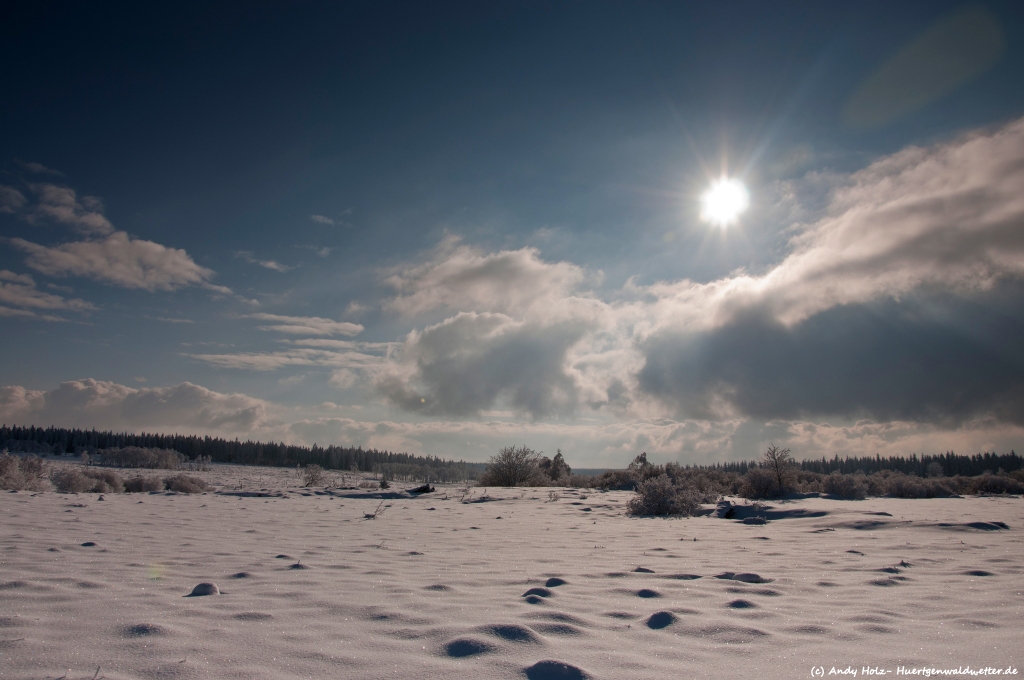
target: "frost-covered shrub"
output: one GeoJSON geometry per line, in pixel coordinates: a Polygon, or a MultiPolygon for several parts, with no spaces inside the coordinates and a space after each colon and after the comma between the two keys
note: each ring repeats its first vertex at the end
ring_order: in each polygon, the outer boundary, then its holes
{"type": "Polygon", "coordinates": [[[7,490],[20,490],[41,491],[47,489],[47,465],[43,460],[34,456],[17,457],[4,452],[0,454],[0,489],[7,490]]]}
{"type": "Polygon", "coordinates": [[[50,478],[54,488],[63,493],[121,493],[124,489],[123,481],[117,473],[111,470],[81,469],[70,467],[63,467],[54,470],[51,474],[50,478]]]}
{"type": "Polygon", "coordinates": [[[209,489],[209,485],[202,479],[184,474],[179,474],[174,476],[165,478],[164,481],[167,490],[190,494],[195,493],[200,493],[209,489]]]}
{"type": "Polygon", "coordinates": [[[63,493],[82,493],[91,490],[95,480],[91,479],[78,470],[73,468],[61,468],[53,471],[50,478],[53,485],[56,490],[63,493]]]}
{"type": "Polygon", "coordinates": [[[777,496],[781,493],[776,474],[764,468],[757,467],[749,469],[744,477],[740,490],[740,495],[749,499],[760,499],[769,498],[777,496]]]}
{"type": "Polygon", "coordinates": [[[837,471],[824,477],[822,488],[825,494],[830,494],[845,499],[864,499],[867,493],[867,483],[862,479],[863,475],[845,475],[837,471]]]}
{"type": "Polygon", "coordinates": [[[326,483],[327,474],[323,467],[317,464],[309,464],[303,470],[303,481],[305,487],[322,486],[326,483]]]}
{"type": "Polygon", "coordinates": [[[125,482],[125,491],[132,493],[137,493],[157,491],[161,491],[165,488],[163,480],[153,477],[146,477],[138,476],[125,482]]]}
{"type": "Polygon", "coordinates": [[[1009,493],[1013,494],[1024,493],[1024,484],[1009,475],[1002,475],[984,474],[969,479],[967,485],[967,493],[978,494],[998,494],[1009,493]]]}
{"type": "Polygon", "coordinates": [[[632,515],[642,516],[691,515],[696,513],[700,505],[700,493],[691,487],[679,488],[675,486],[667,475],[661,475],[642,482],[636,487],[636,494],[627,504],[627,512],[632,515]]]}
{"type": "Polygon", "coordinates": [[[930,498],[950,496],[956,493],[944,479],[926,479],[901,473],[896,473],[891,475],[886,479],[887,495],[903,498],[930,498]]]}

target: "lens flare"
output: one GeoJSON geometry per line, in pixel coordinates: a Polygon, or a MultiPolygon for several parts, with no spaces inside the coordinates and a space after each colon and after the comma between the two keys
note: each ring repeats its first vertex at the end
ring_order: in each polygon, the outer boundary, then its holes
{"type": "Polygon", "coordinates": [[[749,194],[745,186],[739,180],[724,177],[713,183],[701,198],[702,210],[700,219],[721,226],[725,226],[736,221],[739,217],[749,206],[749,194]]]}

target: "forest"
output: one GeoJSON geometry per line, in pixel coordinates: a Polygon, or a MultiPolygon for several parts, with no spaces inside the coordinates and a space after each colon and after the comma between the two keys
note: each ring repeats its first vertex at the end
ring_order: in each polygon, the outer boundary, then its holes
{"type": "Polygon", "coordinates": [[[229,440],[207,436],[145,433],[130,433],[51,427],[19,427],[4,425],[0,429],[0,448],[12,451],[72,455],[91,454],[109,449],[132,447],[151,449],[167,449],[179,452],[191,460],[207,456],[211,462],[284,467],[318,465],[326,469],[382,473],[390,479],[419,479],[425,481],[460,481],[476,478],[483,467],[479,464],[358,447],[320,446],[305,447],[272,442],[229,440]]]}

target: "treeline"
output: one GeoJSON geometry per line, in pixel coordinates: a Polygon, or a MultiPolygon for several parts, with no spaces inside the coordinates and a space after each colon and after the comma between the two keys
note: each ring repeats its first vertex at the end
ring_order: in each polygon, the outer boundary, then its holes
{"type": "Polygon", "coordinates": [[[5,424],[0,429],[0,447],[15,451],[61,454],[95,453],[108,449],[122,449],[129,447],[174,450],[193,460],[207,456],[212,462],[283,467],[318,465],[326,469],[375,472],[431,481],[459,481],[476,478],[480,472],[477,465],[427,456],[421,456],[357,447],[321,446],[304,447],[271,442],[229,440],[207,436],[145,433],[119,433],[104,431],[50,427],[30,427],[9,426],[5,424]]]}
{"type": "Polygon", "coordinates": [[[837,456],[830,460],[803,460],[800,465],[803,470],[827,474],[837,471],[844,474],[850,474],[862,471],[866,474],[888,470],[922,477],[935,475],[937,471],[936,464],[941,467],[941,474],[946,477],[963,476],[976,476],[1000,471],[1011,472],[1024,468],[1024,458],[1012,451],[1008,454],[982,453],[969,456],[948,452],[944,454],[903,457],[893,457],[883,458],[879,456],[841,459],[837,456]]]}
{"type": "MultiPolygon", "coordinates": [[[[923,477],[935,475],[938,471],[933,464],[940,466],[942,475],[947,477],[960,476],[976,476],[1000,471],[1009,472],[1024,469],[1024,458],[1012,451],[1008,454],[982,453],[969,456],[948,452],[944,454],[902,456],[841,458],[837,455],[831,459],[827,458],[804,460],[798,464],[801,470],[823,474],[838,472],[845,474],[860,472],[867,474],[884,471],[890,471],[923,477]]],[[[741,461],[683,467],[745,475],[749,470],[760,466],[760,461],[741,461]]]]}

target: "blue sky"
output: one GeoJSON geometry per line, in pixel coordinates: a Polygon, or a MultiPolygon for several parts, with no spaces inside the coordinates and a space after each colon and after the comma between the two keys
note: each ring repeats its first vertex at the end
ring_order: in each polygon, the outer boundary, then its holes
{"type": "Polygon", "coordinates": [[[592,3],[371,3],[151,8],[27,3],[0,9],[0,54],[6,67],[0,110],[0,349],[0,418],[9,423],[194,432],[305,443],[353,444],[480,461],[513,442],[563,452],[574,466],[617,466],[643,451],[661,461],[701,462],[754,457],[769,442],[789,446],[797,457],[1020,449],[1024,430],[1024,204],[1024,11],[1018,3],[592,3]],[[700,219],[700,195],[723,173],[745,182],[751,207],[725,227],[700,219]]]}

